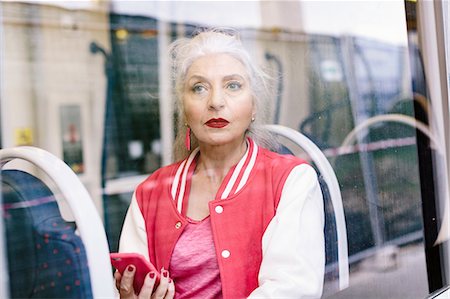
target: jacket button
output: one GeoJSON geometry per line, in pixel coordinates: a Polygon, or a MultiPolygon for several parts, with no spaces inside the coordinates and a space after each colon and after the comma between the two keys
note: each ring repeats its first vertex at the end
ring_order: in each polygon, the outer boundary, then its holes
{"type": "Polygon", "coordinates": [[[231,254],[230,251],[226,250],[223,250],[221,253],[222,257],[226,259],[227,258],[229,258],[231,254]]]}
{"type": "Polygon", "coordinates": [[[182,224],[181,221],[179,221],[175,224],[175,228],[177,229],[181,228],[182,224]]]}
{"type": "Polygon", "coordinates": [[[219,205],[215,207],[215,212],[219,214],[221,214],[223,211],[224,210],[222,206],[219,205]]]}

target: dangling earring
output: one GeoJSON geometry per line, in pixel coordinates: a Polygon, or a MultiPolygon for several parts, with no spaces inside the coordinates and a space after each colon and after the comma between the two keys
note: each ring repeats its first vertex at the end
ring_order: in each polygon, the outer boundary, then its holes
{"type": "Polygon", "coordinates": [[[255,121],[255,117],[252,117],[251,120],[253,123],[255,121]]]}
{"type": "Polygon", "coordinates": [[[191,133],[191,130],[189,126],[187,126],[185,140],[185,144],[187,151],[190,151],[191,147],[191,141],[190,137],[191,133]]]}

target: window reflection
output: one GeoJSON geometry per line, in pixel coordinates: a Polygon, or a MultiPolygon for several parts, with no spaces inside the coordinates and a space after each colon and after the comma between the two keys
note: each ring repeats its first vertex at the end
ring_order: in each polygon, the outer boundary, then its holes
{"type": "MultiPolygon", "coordinates": [[[[428,294],[423,241],[422,190],[423,171],[419,167],[418,150],[421,146],[416,127],[403,119],[414,120],[423,108],[422,99],[427,98],[424,72],[416,37],[411,37],[408,46],[404,2],[398,1],[357,3],[353,2],[274,1],[229,2],[91,1],[70,4],[48,0],[44,2],[2,2],[2,72],[6,78],[1,81],[2,106],[0,138],[2,147],[20,145],[15,132],[31,132],[30,144],[48,149],[64,159],[60,107],[77,107],[83,140],[80,151],[85,165],[80,175],[104,217],[111,250],[115,252],[121,226],[134,186],[164,163],[164,156],[171,150],[161,139],[173,135],[173,127],[160,125],[176,118],[172,105],[171,95],[164,90],[169,79],[160,69],[168,69],[165,44],[161,42],[192,34],[201,27],[218,26],[234,26],[240,31],[245,44],[261,64],[278,74],[278,95],[274,97],[272,121],[292,128],[309,137],[324,153],[332,164],[340,183],[346,219],[351,276],[349,289],[339,292],[334,284],[335,278],[330,270],[326,280],[325,298],[375,298],[390,294],[394,297],[421,298],[428,294]],[[385,119],[376,118],[383,115],[393,116],[385,119]],[[411,271],[422,274],[416,276],[410,275],[411,271]],[[365,125],[363,129],[355,131],[359,125],[365,125]]],[[[335,261],[329,261],[327,269],[336,269],[335,261]]]]}
{"type": "Polygon", "coordinates": [[[160,133],[159,118],[158,75],[158,64],[157,27],[155,19],[133,17],[124,15],[110,14],[111,54],[107,63],[111,63],[109,84],[112,91],[107,100],[108,111],[105,117],[105,141],[106,149],[104,153],[107,165],[105,175],[107,179],[146,173],[151,173],[160,166],[160,152],[154,149],[158,146],[160,133]]]}

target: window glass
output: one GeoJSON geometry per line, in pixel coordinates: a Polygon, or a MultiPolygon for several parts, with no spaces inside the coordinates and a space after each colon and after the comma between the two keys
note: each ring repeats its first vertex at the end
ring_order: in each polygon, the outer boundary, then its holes
{"type": "MultiPolygon", "coordinates": [[[[66,162],[87,188],[104,222],[111,251],[116,251],[122,224],[135,187],[158,168],[171,162],[176,113],[171,86],[168,46],[173,39],[191,35],[203,27],[232,27],[238,30],[245,45],[257,62],[274,73],[277,93],[272,100],[271,122],[292,128],[306,136],[319,148],[333,168],[339,183],[345,218],[350,278],[348,287],[340,291],[335,228],[338,222],[332,205],[326,205],[327,221],[327,259],[324,298],[423,298],[429,294],[427,264],[429,242],[424,234],[428,225],[427,202],[422,199],[435,194],[436,165],[424,163],[434,159],[428,138],[430,127],[427,110],[430,95],[426,80],[427,58],[423,51],[417,31],[416,1],[223,1],[46,1],[0,1],[0,74],[1,114],[0,147],[31,145],[46,149],[66,162]]],[[[448,86],[450,63],[448,25],[444,26],[448,86]]],[[[447,25],[450,6],[448,1],[442,1],[443,21],[447,25]]]]}
{"type": "Polygon", "coordinates": [[[109,58],[112,66],[108,71],[112,73],[110,82],[112,91],[111,97],[107,99],[107,106],[111,110],[107,110],[105,132],[107,140],[105,140],[107,161],[106,178],[114,178],[126,175],[127,176],[152,172],[160,166],[160,153],[153,151],[158,145],[160,133],[159,116],[158,73],[158,56],[156,20],[143,17],[135,17],[124,15],[110,14],[111,44],[112,48],[109,58]]]}

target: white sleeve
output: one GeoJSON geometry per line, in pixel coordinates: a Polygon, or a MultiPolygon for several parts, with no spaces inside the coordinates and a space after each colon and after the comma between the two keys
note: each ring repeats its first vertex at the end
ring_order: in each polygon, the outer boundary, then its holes
{"type": "Polygon", "coordinates": [[[324,208],[322,195],[316,172],[311,166],[303,164],[294,168],[289,175],[284,185],[275,217],[271,221],[263,236],[262,243],[263,256],[258,278],[259,287],[250,294],[249,298],[320,298],[322,293],[325,264],[324,224],[324,208]]]}
{"type": "Polygon", "coordinates": [[[144,256],[149,260],[147,236],[146,232],[145,223],[144,219],[136,199],[136,195],[134,193],[128,210],[125,219],[120,238],[119,247],[119,252],[136,253],[142,254],[144,256]]]}

